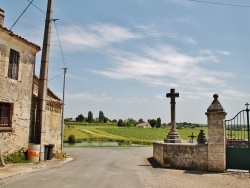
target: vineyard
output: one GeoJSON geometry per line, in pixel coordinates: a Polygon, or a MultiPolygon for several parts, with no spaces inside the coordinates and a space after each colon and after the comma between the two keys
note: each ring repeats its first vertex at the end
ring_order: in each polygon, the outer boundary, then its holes
{"type": "MultiPolygon", "coordinates": [[[[69,135],[74,135],[78,142],[85,141],[124,141],[124,142],[128,141],[138,143],[151,144],[155,141],[163,141],[167,135],[170,130],[169,126],[165,128],[152,128],[146,129],[148,128],[126,127],[118,127],[115,125],[86,125],[72,124],[72,123],[65,126],[64,135],[64,141],[67,142],[69,135]]],[[[189,136],[193,133],[193,135],[198,136],[201,128],[186,128],[182,129],[177,130],[183,140],[189,140],[189,136]]],[[[207,136],[207,127],[203,127],[205,132],[207,136]]],[[[197,137],[193,138],[196,139],[197,137]]]]}

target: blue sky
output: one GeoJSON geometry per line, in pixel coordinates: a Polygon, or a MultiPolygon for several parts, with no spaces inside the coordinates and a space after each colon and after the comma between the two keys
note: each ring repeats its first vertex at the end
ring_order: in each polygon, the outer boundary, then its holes
{"type": "MultiPolygon", "coordinates": [[[[111,119],[141,118],[145,120],[159,117],[166,123],[170,122],[170,101],[165,97],[172,87],[181,95],[176,101],[176,118],[178,122],[206,123],[206,117],[205,113],[213,98],[214,93],[219,94],[219,100],[228,114],[227,119],[231,118],[239,111],[245,108],[244,104],[250,101],[249,75],[250,65],[250,3],[246,0],[220,0],[214,2],[225,4],[236,4],[248,7],[227,6],[208,3],[202,3],[186,0],[78,0],[71,1],[62,0],[54,0],[53,18],[58,19],[56,26],[67,68],[65,102],[65,117],[75,117],[79,114],[87,115],[88,111],[93,111],[94,117],[98,117],[99,111],[103,111],[105,116],[111,119]]],[[[34,0],[34,4],[41,10],[31,5],[13,28],[13,32],[41,46],[43,37],[45,16],[47,0],[34,0]]],[[[58,96],[62,97],[63,76],[56,77],[63,73],[64,62],[61,54],[55,27],[53,26],[52,33],[49,74],[49,86],[58,96]]],[[[29,0],[0,0],[0,6],[5,12],[5,18],[4,27],[10,28],[29,3],[29,0]]],[[[36,72],[39,76],[41,52],[37,55],[36,72]]]]}

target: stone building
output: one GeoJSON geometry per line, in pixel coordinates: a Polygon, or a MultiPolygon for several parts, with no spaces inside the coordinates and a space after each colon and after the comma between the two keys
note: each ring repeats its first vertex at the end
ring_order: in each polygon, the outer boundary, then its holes
{"type": "MultiPolygon", "coordinates": [[[[61,99],[58,97],[48,88],[47,91],[47,99],[46,114],[45,135],[45,145],[48,144],[53,144],[55,147],[55,151],[60,151],[61,149],[61,123],[62,113],[61,115],[62,107],[63,103],[61,99]]],[[[39,84],[39,78],[36,76],[34,76],[34,84],[33,95],[32,116],[32,125],[35,125],[35,119],[37,100],[39,84]]],[[[31,133],[30,138],[31,140],[32,135],[31,133]]],[[[33,127],[31,127],[32,131],[33,127]]]]}
{"type": "Polygon", "coordinates": [[[152,128],[149,123],[139,123],[141,124],[137,124],[136,127],[141,128],[152,128]]]}
{"type": "MultiPolygon", "coordinates": [[[[28,147],[28,143],[34,138],[36,111],[37,96],[39,84],[39,78],[34,75],[36,54],[40,51],[40,47],[15,34],[3,26],[4,16],[4,11],[0,8],[0,149],[4,155],[12,153],[22,148],[27,149],[28,147]]],[[[54,144],[55,151],[60,151],[61,147],[61,117],[62,101],[48,88],[47,95],[46,124],[45,125],[45,144],[54,144]]]]}
{"type": "Polygon", "coordinates": [[[33,81],[36,53],[40,51],[40,47],[15,34],[3,26],[4,16],[4,11],[0,9],[0,148],[4,154],[7,153],[11,153],[21,148],[27,148],[29,140],[29,135],[31,120],[31,110],[33,87],[33,81]]]}

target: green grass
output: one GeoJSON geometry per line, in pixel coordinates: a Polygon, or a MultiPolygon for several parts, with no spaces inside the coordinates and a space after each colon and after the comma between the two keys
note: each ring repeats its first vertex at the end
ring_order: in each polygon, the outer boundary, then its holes
{"type": "MultiPolygon", "coordinates": [[[[74,135],[77,141],[105,140],[108,141],[125,141],[123,142],[129,141],[138,143],[142,143],[151,144],[155,141],[163,141],[166,137],[170,130],[170,127],[157,129],[157,128],[148,129],[144,128],[128,127],[118,127],[113,124],[107,125],[101,124],[97,124],[93,125],[89,124],[67,123],[65,127],[64,133],[64,141],[68,140],[69,135],[74,135]]],[[[193,133],[194,136],[198,136],[201,129],[204,129],[207,137],[207,127],[199,128],[189,128],[177,129],[178,132],[183,140],[189,140],[189,136],[193,133]]],[[[193,138],[196,140],[198,137],[193,138]]]]}
{"type": "Polygon", "coordinates": [[[4,156],[3,157],[6,164],[13,163],[27,163],[30,161],[27,158],[27,153],[22,150],[20,150],[12,154],[4,156]]]}

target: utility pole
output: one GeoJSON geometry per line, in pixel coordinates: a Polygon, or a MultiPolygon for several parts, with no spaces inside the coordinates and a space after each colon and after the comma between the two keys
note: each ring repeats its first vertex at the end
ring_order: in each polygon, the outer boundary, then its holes
{"type": "Polygon", "coordinates": [[[63,88],[63,99],[62,112],[61,127],[61,153],[63,150],[63,145],[64,131],[64,107],[65,103],[64,105],[65,97],[65,78],[67,70],[67,68],[62,68],[64,69],[64,73],[63,88]]]}
{"type": "Polygon", "coordinates": [[[36,126],[37,126],[35,136],[35,143],[40,144],[40,161],[44,161],[44,145],[45,133],[46,113],[46,107],[47,93],[48,73],[49,58],[50,46],[51,30],[52,14],[53,0],[48,0],[46,17],[44,33],[43,45],[40,72],[39,88],[38,93],[37,109],[37,113],[36,126]]]}

